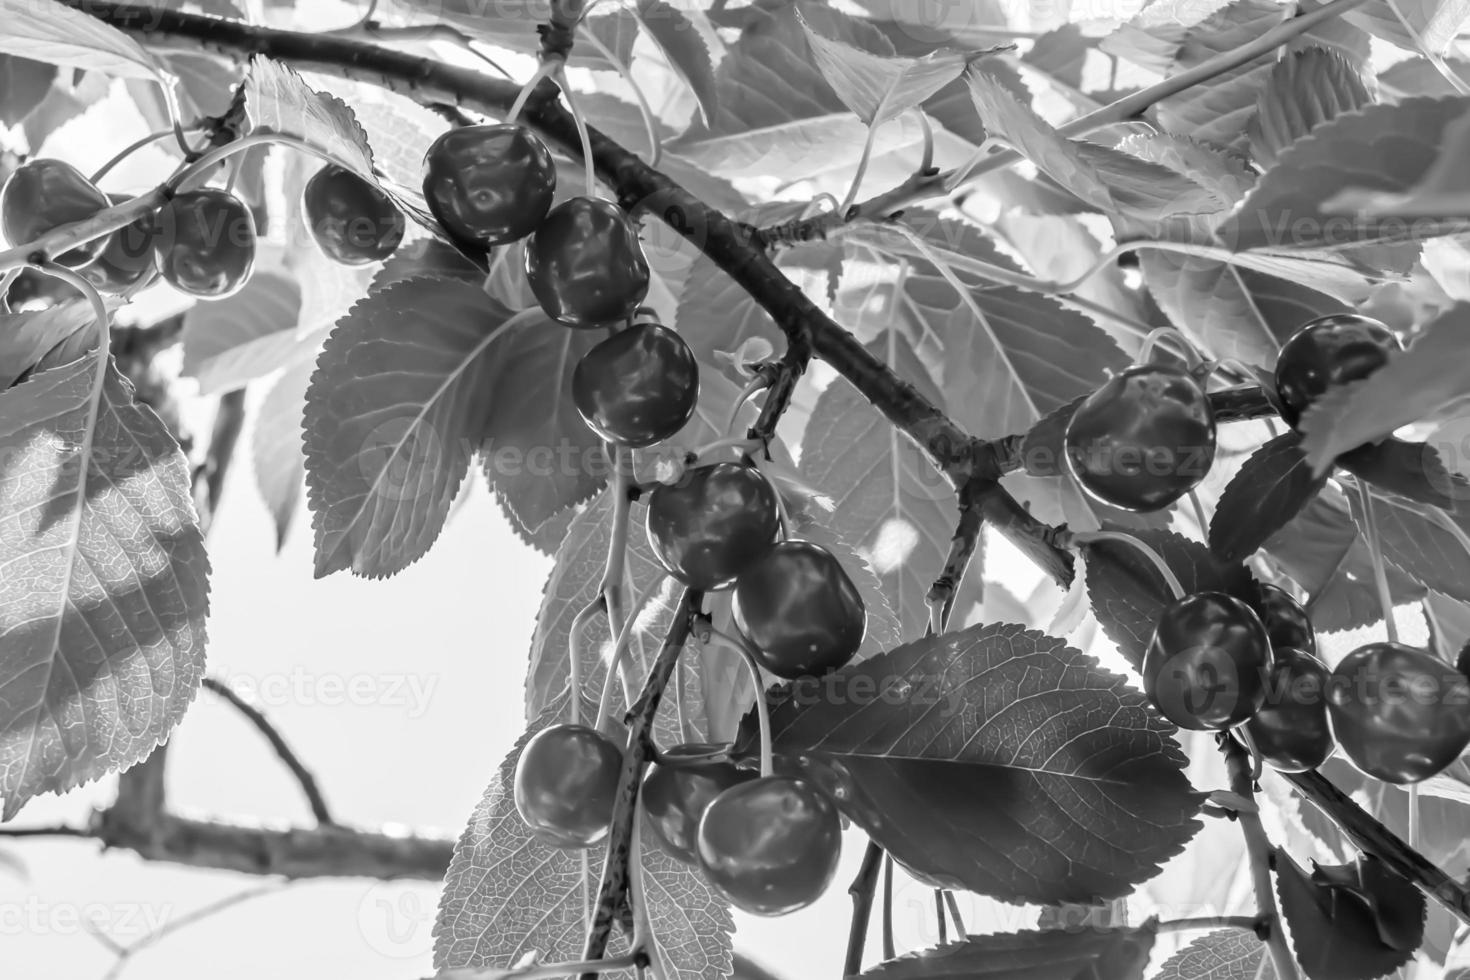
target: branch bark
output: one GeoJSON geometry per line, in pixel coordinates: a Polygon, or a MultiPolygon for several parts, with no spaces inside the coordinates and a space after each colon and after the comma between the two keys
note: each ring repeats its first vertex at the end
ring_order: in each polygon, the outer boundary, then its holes
{"type": "MultiPolygon", "coordinates": [[[[1298,973],[1276,904],[1273,876],[1274,852],[1257,811],[1253,807],[1250,812],[1238,811],[1236,815],[1245,839],[1259,915],[1258,923],[1278,980],[1296,980],[1298,973]]],[[[1232,792],[1246,800],[1254,802],[1254,780],[1251,757],[1233,735],[1226,733],[1220,736],[1220,745],[1224,755],[1232,792]]]]}

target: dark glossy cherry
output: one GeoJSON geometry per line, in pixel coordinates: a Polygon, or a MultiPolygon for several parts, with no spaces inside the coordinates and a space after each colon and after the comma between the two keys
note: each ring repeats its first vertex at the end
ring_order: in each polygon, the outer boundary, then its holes
{"type": "MultiPolygon", "coordinates": [[[[153,251],[154,227],[154,214],[148,213],[108,236],[97,259],[81,271],[82,275],[102,292],[119,294],[140,288],[159,277],[153,251]]],[[[128,202],[130,196],[109,194],[110,203],[114,206],[128,202]]]]}
{"type": "Polygon", "coordinates": [[[1283,345],[1276,364],[1275,379],[1284,421],[1295,426],[1305,409],[1330,388],[1365,378],[1386,364],[1391,353],[1400,349],[1399,341],[1386,325],[1374,319],[1356,314],[1337,314],[1317,318],[1303,326],[1283,345]]]}
{"type": "Polygon", "coordinates": [[[1315,654],[1317,649],[1314,627],[1306,610],[1290,593],[1279,587],[1271,584],[1261,584],[1259,588],[1260,598],[1259,611],[1274,649],[1294,648],[1315,654]]]}
{"type": "Polygon", "coordinates": [[[256,228],[252,212],[242,200],[223,190],[211,188],[179,192],[158,214],[155,226],[154,255],[163,278],[180,291],[203,298],[216,299],[231,295],[244,286],[253,268],[256,251],[256,228]]]}
{"type": "Polygon", "coordinates": [[[756,658],[766,670],[790,681],[805,676],[818,676],[843,667],[853,658],[863,641],[866,623],[865,607],[859,592],[836,558],[823,547],[806,541],[786,541],[778,544],[738,576],[735,593],[735,615],[738,624],[756,646],[756,658]]]}
{"type": "Polygon", "coordinates": [[[615,203],[586,197],[575,197],[554,208],[527,242],[525,261],[526,277],[542,309],[552,318],[571,327],[592,328],[625,321],[641,306],[649,288],[650,272],[635,227],[615,203]]]}
{"type": "Polygon", "coordinates": [[[1332,729],[1347,758],[1364,773],[1386,782],[1401,784],[1419,782],[1438,773],[1459,757],[1470,742],[1470,679],[1423,650],[1396,643],[1371,643],[1352,652],[1340,662],[1330,677],[1328,697],[1332,729]]]}
{"type": "MultiPolygon", "coordinates": [[[[0,191],[0,230],[11,247],[23,245],[60,226],[87,219],[109,206],[108,198],[79,171],[63,161],[39,157],[26,162],[15,170],[0,191]]],[[[108,238],[104,237],[76,247],[55,258],[59,264],[78,269],[95,259],[105,246],[108,238]]]]}
{"type": "Polygon", "coordinates": [[[650,768],[642,786],[641,798],[650,827],[668,853],[681,862],[692,865],[697,863],[696,851],[699,822],[709,804],[728,788],[757,779],[758,774],[754,770],[742,769],[725,760],[700,760],[717,747],[704,745],[684,745],[675,747],[664,754],[675,764],[655,763],[650,768]]]}
{"type": "Polygon", "coordinates": [[[755,468],[729,461],[689,469],[676,484],[658,486],[650,493],[647,518],[647,535],[658,561],[686,586],[709,591],[729,586],[740,574],[773,548],[780,525],[775,490],[755,468]]]}
{"type": "Polygon", "coordinates": [[[451,238],[473,247],[484,248],[516,241],[533,232],[545,218],[551,206],[556,183],[556,171],[549,151],[537,136],[524,127],[513,125],[477,125],[455,128],[438,137],[428,149],[424,163],[423,189],[429,208],[451,238]]]}
{"type": "Polygon", "coordinates": [[[617,333],[586,352],[574,369],[572,384],[573,400],[587,425],[605,440],[636,448],[648,447],[678,433],[693,415],[699,390],[699,369],[691,348],[676,332],[658,323],[640,323],[617,333]]]}
{"type": "Polygon", "coordinates": [[[709,883],[736,906],[749,913],[766,916],[782,915],[807,906],[820,897],[832,880],[840,856],[841,826],[835,804],[813,784],[798,778],[771,776],[733,787],[719,796],[705,811],[698,830],[698,863],[709,883]]]}
{"type": "Polygon", "coordinates": [[[529,827],[541,838],[563,848],[583,848],[596,843],[607,836],[623,761],[623,750],[606,736],[587,726],[564,724],[543,729],[527,742],[516,767],[513,791],[517,811],[529,827]]]}
{"type": "Polygon", "coordinates": [[[1165,606],[1145,655],[1142,672],[1145,693],[1168,719],[1183,728],[1194,730],[1224,730],[1248,720],[1265,701],[1267,672],[1271,661],[1270,644],[1265,628],[1254,611],[1244,603],[1225,593],[1205,592],[1186,596],[1165,606]]]}
{"type": "Polygon", "coordinates": [[[1144,512],[1165,508],[1199,484],[1209,471],[1216,453],[1216,425],[1202,385],[1182,369],[1149,363],[1127,369],[1105,383],[1077,408],[1065,432],[1066,457],[1072,474],[1089,494],[1103,502],[1129,511],[1144,512]]]}
{"type": "Polygon", "coordinates": [[[1253,744],[1266,763],[1282,772],[1301,772],[1318,768],[1331,756],[1336,744],[1329,724],[1326,692],[1329,675],[1327,666],[1310,651],[1275,645],[1273,666],[1267,681],[1266,698],[1261,708],[1244,724],[1253,744]]]}
{"type": "Polygon", "coordinates": [[[406,226],[404,215],[381,189],[347,169],[329,163],[316,172],[307,183],[303,192],[303,207],[307,226],[314,240],[326,255],[341,264],[352,266],[368,264],[388,258],[403,240],[406,226]]]}

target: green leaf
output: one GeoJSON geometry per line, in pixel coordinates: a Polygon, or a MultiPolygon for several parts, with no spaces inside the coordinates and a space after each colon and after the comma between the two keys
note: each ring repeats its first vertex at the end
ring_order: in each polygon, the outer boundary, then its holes
{"type": "Polygon", "coordinates": [[[662,51],[670,66],[691,89],[706,125],[715,117],[718,110],[718,96],[713,64],[709,47],[687,15],[663,0],[639,0],[635,13],[644,29],[662,51]]]}
{"type": "Polygon", "coordinates": [[[57,75],[57,68],[49,63],[8,55],[0,55],[0,122],[7,126],[14,126],[38,106],[46,96],[57,75]]]}
{"type": "MultiPolygon", "coordinates": [[[[682,136],[668,144],[669,149],[696,165],[725,178],[756,177],[779,173],[791,180],[806,179],[856,164],[867,136],[867,128],[846,111],[789,119],[728,134],[682,136]]],[[[874,158],[917,144],[923,135],[919,124],[905,115],[874,136],[872,154],[874,158]]]]}
{"type": "MultiPolygon", "coordinates": [[[[304,420],[308,495],[316,536],[316,576],[347,568],[372,579],[394,574],[424,555],[438,535],[476,447],[484,435],[500,374],[491,343],[513,316],[471,285],[447,280],[420,278],[399,282],[358,302],[329,335],[308,389],[304,420]]],[[[541,325],[520,321],[522,331],[541,325]]]]}
{"type": "Polygon", "coordinates": [[[1309,407],[1300,424],[1308,459],[1317,472],[1325,472],[1340,455],[1366,443],[1378,441],[1404,426],[1464,408],[1470,395],[1470,304],[1459,303],[1427,326],[1407,351],[1393,353],[1387,365],[1367,378],[1335,390],[1309,407]]]}
{"type": "Polygon", "coordinates": [[[307,388],[315,368],[314,360],[303,359],[281,373],[261,401],[252,423],[251,456],[256,484],[275,526],[277,552],[281,550],[297,512],[305,479],[304,457],[300,449],[307,388]]]}
{"type": "Polygon", "coordinates": [[[1324,48],[1309,48],[1287,56],[1274,66],[1257,99],[1257,111],[1248,128],[1253,158],[1264,168],[1272,167],[1285,149],[1320,125],[1345,112],[1356,110],[1372,103],[1373,99],[1359,73],[1344,56],[1324,48]]]}
{"type": "Polygon", "coordinates": [[[1327,477],[1313,474],[1301,449],[1301,436],[1293,430],[1269,441],[1249,457],[1224,490],[1216,506],[1209,532],[1209,542],[1213,551],[1224,561],[1237,562],[1248,558],[1274,534],[1293,519],[1320,491],[1327,477]]]}
{"type": "Polygon", "coordinates": [[[798,13],[798,18],[818,68],[837,96],[867,127],[879,126],[916,107],[960,76],[966,66],[966,56],[959,52],[934,52],[921,58],[883,57],[842,42],[828,39],[815,32],[798,13]]]}
{"type": "MultiPolygon", "coordinates": [[[[886,421],[847,381],[834,380],[820,395],[804,435],[800,470],[816,489],[832,498],[836,509],[822,519],[858,547],[880,577],[900,623],[912,631],[928,621],[927,592],[944,565],[958,515],[951,488],[917,448],[886,421]]],[[[891,329],[868,346],[937,405],[944,401],[909,343],[891,329]]]]}
{"type": "Polygon", "coordinates": [[[0,0],[0,52],[61,66],[98,71],[108,75],[155,80],[165,79],[158,61],[130,36],[101,20],[54,0],[0,0]]]}
{"type": "Polygon", "coordinates": [[[303,337],[296,331],[301,310],[301,290],[295,278],[281,270],[257,270],[239,292],[222,300],[197,303],[185,313],[183,331],[184,362],[183,375],[197,379],[202,393],[207,394],[229,390],[270,374],[313,349],[320,338],[310,335],[303,337]]]}
{"type": "Polygon", "coordinates": [[[1088,51],[1094,43],[1084,35],[1077,24],[1067,24],[1047,32],[1036,38],[1032,46],[1021,58],[1022,63],[1041,72],[1071,88],[1079,90],[1083,87],[1083,75],[1088,51]]]}
{"type": "Polygon", "coordinates": [[[1434,445],[1389,438],[1379,443],[1360,447],[1337,458],[1335,464],[1377,487],[1421,503],[1452,510],[1457,508],[1460,502],[1470,499],[1470,481],[1458,473],[1449,471],[1434,445]]]}
{"type": "MultiPolygon", "coordinates": [[[[1375,491],[1372,495],[1372,511],[1377,524],[1383,556],[1431,589],[1462,600],[1470,600],[1470,555],[1447,525],[1452,525],[1470,535],[1470,515],[1454,512],[1435,517],[1422,505],[1375,491]]],[[[1365,514],[1359,494],[1354,493],[1347,496],[1353,517],[1360,527],[1364,526],[1365,514]]]]}
{"type": "Polygon", "coordinates": [[[110,363],[102,379],[96,350],[78,360],[43,372],[0,395],[0,451],[7,461],[0,477],[0,585],[0,796],[6,821],[37,793],[65,791],[141,760],[168,736],[195,694],[203,672],[209,565],[193,504],[188,463],[156,414],[135,402],[130,388],[110,363]]]}
{"type": "Polygon", "coordinates": [[[1141,980],[1157,937],[1154,921],[1138,928],[1100,928],[1072,931],[1062,929],[976,936],[963,941],[912,953],[884,963],[862,974],[863,980],[1059,980],[1079,980],[1096,977],[1112,980],[1141,980]]]}
{"type": "Polygon", "coordinates": [[[1120,896],[1158,871],[1200,828],[1194,817],[1201,800],[1183,775],[1184,755],[1144,697],[1065,642],[1015,625],[976,626],[910,643],[818,681],[796,683],[771,713],[774,748],[785,757],[809,759],[821,782],[836,781],[839,805],[899,862],[928,883],[973,891],[1009,902],[1088,902],[1120,896]]]}
{"type": "MultiPolygon", "coordinates": [[[[564,698],[533,721],[507,757],[473,813],[454,851],[434,928],[436,969],[511,967],[531,953],[543,964],[579,960],[586,932],[585,911],[595,906],[606,846],[566,851],[535,838],[516,810],[512,790],[515,768],[528,737],[555,721],[563,710],[564,698]]],[[[731,974],[733,924],[727,904],[713,894],[698,872],[669,858],[651,837],[645,836],[641,853],[642,892],[647,898],[660,976],[676,980],[716,980],[731,974]]],[[[617,935],[608,955],[618,955],[626,949],[625,938],[617,935]]]]}
{"type": "Polygon", "coordinates": [[[1206,935],[1189,944],[1165,962],[1153,980],[1276,980],[1276,974],[1265,944],[1248,930],[1220,930],[1206,935]]]}
{"type": "MultiPolygon", "coordinates": [[[[1398,61],[1378,76],[1378,83],[1387,98],[1399,99],[1411,96],[1449,96],[1458,94],[1456,89],[1434,64],[1421,56],[1398,61]]],[[[1449,72],[1470,83],[1470,61],[1450,57],[1443,60],[1449,72]]]]}
{"type": "Polygon", "coordinates": [[[1464,162],[1470,149],[1470,111],[1445,127],[1436,158],[1418,182],[1405,191],[1384,191],[1354,186],[1348,188],[1324,204],[1328,211],[1371,216],[1383,222],[1408,223],[1431,229],[1443,224],[1470,222],[1470,183],[1465,176],[1464,162]]]}
{"type": "Polygon", "coordinates": [[[1395,105],[1373,105],[1337,116],[1294,144],[1260,181],[1236,214],[1221,226],[1217,235],[1229,247],[1238,251],[1263,248],[1294,249],[1340,248],[1361,244],[1411,241],[1455,230],[1463,223],[1453,221],[1410,223],[1363,214],[1339,215],[1328,203],[1348,186],[1376,192],[1403,193],[1417,185],[1435,164],[1452,124],[1470,112],[1470,97],[1449,98],[1412,98],[1395,105]]]}
{"type": "MultiPolygon", "coordinates": [[[[1257,96],[1269,77],[1275,61],[1274,51],[1211,79],[1209,84],[1189,87],[1159,102],[1156,111],[1165,131],[1186,134],[1195,139],[1229,147],[1244,144],[1247,123],[1256,110],[1257,96]]],[[[1280,24],[1291,12],[1272,0],[1237,0],[1186,30],[1167,73],[1171,77],[1194,68],[1218,54],[1234,50],[1254,40],[1280,24]]]]}
{"type": "Polygon", "coordinates": [[[1357,866],[1315,866],[1309,877],[1282,847],[1274,851],[1278,893],[1281,909],[1291,933],[1295,956],[1308,980],[1372,980],[1392,972],[1409,962],[1422,939],[1426,906],[1424,898],[1413,885],[1386,869],[1376,858],[1364,857],[1357,866]]]}
{"type": "Polygon", "coordinates": [[[312,90],[294,69],[264,56],[252,58],[245,84],[246,110],[254,131],[279,133],[302,140],[363,179],[376,183],[372,153],[366,135],[350,107],[337,97],[312,90]]]}
{"type": "Polygon", "coordinates": [[[69,361],[82,354],[88,342],[95,343],[95,336],[89,338],[83,329],[94,324],[95,315],[89,303],[71,300],[42,310],[17,313],[0,313],[0,393],[11,387],[49,354],[63,347],[82,345],[67,358],[51,359],[53,364],[69,361]]]}
{"type": "MultiPolygon", "coordinates": [[[[1116,643],[1120,652],[1136,670],[1140,668],[1161,613],[1175,597],[1151,561],[1132,546],[1109,539],[1084,544],[1088,597],[1094,613],[1106,635],[1116,643]]],[[[1223,591],[1254,605],[1258,600],[1255,581],[1243,566],[1221,561],[1206,546],[1170,531],[1129,529],[1129,533],[1160,555],[1188,594],[1204,591],[1223,591]]]]}
{"type": "Polygon", "coordinates": [[[1345,13],[1343,18],[1371,33],[1409,51],[1424,49],[1436,55],[1445,53],[1450,47],[1470,13],[1470,3],[1465,0],[1371,0],[1367,4],[1345,13]]]}

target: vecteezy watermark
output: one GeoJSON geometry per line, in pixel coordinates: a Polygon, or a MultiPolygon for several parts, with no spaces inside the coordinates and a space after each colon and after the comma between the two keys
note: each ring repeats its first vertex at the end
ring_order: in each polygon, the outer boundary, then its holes
{"type": "Polygon", "coordinates": [[[230,673],[220,679],[243,699],[267,708],[284,706],[331,707],[348,706],[399,709],[410,719],[417,719],[426,713],[440,679],[439,675],[385,672],[339,673],[317,673],[298,666],[290,671],[264,674],[230,673]]]}
{"type": "Polygon", "coordinates": [[[420,958],[433,950],[433,927],[436,915],[435,903],[430,893],[431,886],[426,883],[385,881],[374,884],[367,890],[358,906],[358,928],[368,946],[380,955],[397,959],[420,958]]]}
{"type": "Polygon", "coordinates": [[[966,701],[961,689],[946,683],[945,675],[898,675],[879,677],[861,672],[847,673],[834,672],[818,677],[803,677],[793,682],[790,689],[791,702],[799,706],[825,705],[858,707],[880,703],[892,707],[912,707],[925,708],[943,706],[942,715],[948,717],[958,713],[966,701]]]}
{"type": "Polygon", "coordinates": [[[0,901],[0,936],[45,935],[73,935],[85,932],[99,933],[114,939],[139,938],[156,932],[173,917],[173,904],[89,902],[85,903],[47,902],[34,895],[19,901],[0,901]]]}

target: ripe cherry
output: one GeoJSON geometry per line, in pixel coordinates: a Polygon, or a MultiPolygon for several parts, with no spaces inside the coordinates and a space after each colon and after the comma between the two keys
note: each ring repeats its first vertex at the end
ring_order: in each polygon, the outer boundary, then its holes
{"type": "Polygon", "coordinates": [[[651,828],[669,854],[684,863],[695,865],[698,826],[706,808],[726,789],[758,778],[756,771],[738,768],[729,762],[718,759],[699,761],[716,747],[703,745],[682,745],[665,752],[666,762],[652,764],[643,784],[641,798],[651,828]]]}
{"type": "MultiPolygon", "coordinates": [[[[154,217],[150,212],[106,237],[98,258],[80,272],[84,277],[103,292],[119,294],[132,290],[157,278],[158,271],[153,252],[154,217]]],[[[125,203],[132,198],[125,195],[110,195],[110,203],[114,206],[125,203]]]]}
{"type": "Polygon", "coordinates": [[[163,278],[176,288],[191,295],[211,299],[225,298],[243,287],[253,268],[256,249],[256,229],[252,212],[242,200],[221,189],[203,188],[178,193],[159,213],[155,225],[154,254],[163,278]]]}
{"type": "Polygon", "coordinates": [[[657,486],[648,497],[647,534],[656,557],[674,576],[689,587],[708,591],[724,587],[774,547],[780,522],[775,491],[765,477],[752,467],[730,461],[689,469],[676,484],[657,486]]]}
{"type": "Polygon", "coordinates": [[[737,907],[755,915],[774,916],[793,912],[814,902],[830,884],[840,856],[841,828],[837,809],[830,799],[809,781],[772,775],[728,789],[706,808],[698,830],[697,860],[709,883],[737,907]]]}
{"type": "Polygon", "coordinates": [[[1244,724],[1253,744],[1266,763],[1283,772],[1301,772],[1318,768],[1332,755],[1335,743],[1329,723],[1326,694],[1329,672],[1325,664],[1310,651],[1276,645],[1274,649],[1274,662],[1268,679],[1264,705],[1244,724]]]}
{"type": "Polygon", "coordinates": [[[1398,643],[1371,643],[1352,652],[1339,663],[1329,679],[1328,698],[1332,728],[1348,759],[1367,775],[1395,784],[1415,783],[1433,776],[1454,761],[1470,743],[1470,679],[1426,652],[1398,643]]]}
{"type": "Polygon", "coordinates": [[[866,622],[864,603],[857,589],[835,557],[824,548],[806,541],[787,541],[778,544],[738,576],[735,593],[735,614],[738,624],[756,645],[756,659],[769,671],[785,679],[822,675],[847,665],[862,644],[866,622]]]}
{"type": "Polygon", "coordinates": [[[1284,420],[1294,427],[1307,407],[1330,388],[1366,378],[1387,363],[1391,353],[1400,349],[1399,341],[1384,323],[1358,314],[1335,314],[1314,319],[1298,330],[1281,349],[1275,369],[1275,382],[1284,420]]]}
{"type": "Polygon", "coordinates": [[[403,214],[380,188],[349,170],[329,163],[316,172],[307,183],[303,192],[303,205],[307,226],[314,240],[327,256],[344,265],[355,266],[380,261],[391,255],[402,241],[406,226],[403,214]]]}
{"type": "Polygon", "coordinates": [[[1259,588],[1261,618],[1270,639],[1273,649],[1293,648],[1315,654],[1317,650],[1314,628],[1307,612],[1286,590],[1272,584],[1261,584],[1259,588]]]}
{"type": "MultiPolygon", "coordinates": [[[[84,220],[109,207],[108,198],[79,171],[63,161],[39,157],[24,163],[13,172],[0,192],[0,229],[9,245],[16,246],[28,244],[43,234],[63,225],[84,220]]],[[[55,259],[59,264],[72,268],[82,267],[96,258],[108,241],[105,236],[69,250],[55,259]]]]}
{"type": "Polygon", "coordinates": [[[527,242],[525,267],[528,283],[546,315],[571,327],[590,328],[626,321],[646,298],[651,275],[634,226],[616,204],[587,197],[574,197],[553,209],[527,242]]]}
{"type": "Polygon", "coordinates": [[[523,820],[539,837],[561,848],[582,848],[596,843],[607,836],[623,761],[623,750],[605,735],[587,726],[564,724],[545,728],[526,743],[516,767],[513,791],[516,807],[523,820]]]}
{"type": "Polygon", "coordinates": [[[1164,609],[1145,655],[1142,670],[1145,693],[1168,719],[1183,728],[1194,730],[1221,730],[1235,726],[1250,718],[1265,701],[1267,669],[1270,663],[1270,643],[1264,626],[1248,605],[1225,593],[1203,592],[1177,599],[1164,609]]]}
{"type": "Polygon", "coordinates": [[[533,232],[548,214],[556,184],[556,171],[550,154],[543,142],[528,129],[515,125],[478,125],[455,128],[437,138],[425,153],[423,189],[429,208],[451,238],[470,246],[482,248],[513,242],[533,232]]]}
{"type": "Polygon", "coordinates": [[[613,335],[588,351],[575,366],[572,381],[573,400],[587,425],[605,440],[636,448],[647,447],[675,435],[692,418],[699,389],[698,365],[691,348],[676,332],[658,323],[640,323],[613,335]]]}
{"type": "Polygon", "coordinates": [[[1085,490],[1100,501],[1130,511],[1153,511],[1168,506],[1199,484],[1208,473],[1216,453],[1216,425],[1204,389],[1189,373],[1173,367],[1148,363],[1127,369],[1108,381],[1077,407],[1065,431],[1066,456],[1071,472],[1085,490]]]}

